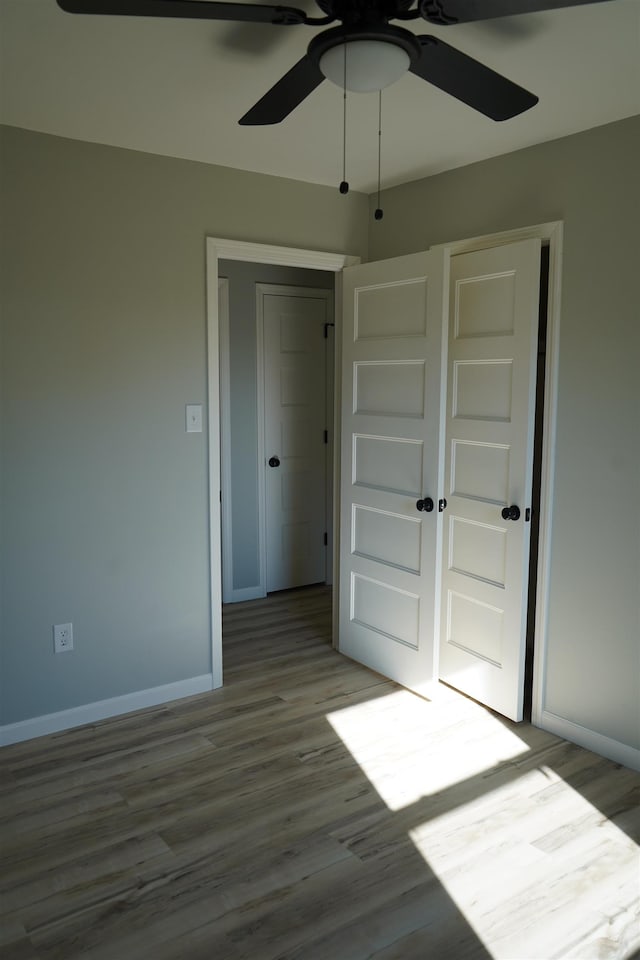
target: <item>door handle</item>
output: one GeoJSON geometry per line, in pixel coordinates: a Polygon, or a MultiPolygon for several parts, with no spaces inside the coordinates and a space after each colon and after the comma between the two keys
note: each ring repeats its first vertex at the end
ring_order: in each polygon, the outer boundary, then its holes
{"type": "Polygon", "coordinates": [[[434,507],[434,502],[431,497],[427,497],[423,499],[419,499],[416,503],[416,507],[418,511],[423,512],[429,512],[433,511],[434,507]]]}
{"type": "Polygon", "coordinates": [[[273,468],[277,468],[280,464],[280,460],[277,456],[273,456],[268,460],[268,465],[273,468]]]}
{"type": "Polygon", "coordinates": [[[520,517],[521,513],[519,507],[516,505],[511,505],[502,509],[501,513],[503,520],[508,520],[517,521],[520,517]]]}
{"type": "Polygon", "coordinates": [[[441,498],[438,502],[438,508],[439,512],[443,512],[446,508],[447,506],[447,502],[446,498],[441,498]]]}

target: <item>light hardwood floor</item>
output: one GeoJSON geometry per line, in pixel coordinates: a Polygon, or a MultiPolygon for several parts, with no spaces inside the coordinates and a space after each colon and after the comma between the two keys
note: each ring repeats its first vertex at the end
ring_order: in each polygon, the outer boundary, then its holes
{"type": "Polygon", "coordinates": [[[139,960],[365,960],[490,960],[549,960],[553,958],[629,958],[638,947],[640,775],[525,724],[512,725],[446,688],[436,702],[423,701],[335,653],[330,646],[329,592],[324,588],[310,588],[224,609],[226,686],[218,691],[0,750],[2,815],[0,956],[5,960],[139,960]]]}

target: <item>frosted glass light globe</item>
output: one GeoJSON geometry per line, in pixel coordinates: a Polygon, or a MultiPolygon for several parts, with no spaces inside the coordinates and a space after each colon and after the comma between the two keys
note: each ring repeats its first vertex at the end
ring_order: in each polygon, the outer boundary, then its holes
{"type": "Polygon", "coordinates": [[[320,57],[319,66],[325,77],[338,86],[354,92],[368,92],[380,90],[394,83],[410,68],[410,57],[402,47],[390,42],[374,40],[355,40],[333,46],[320,57]],[[345,82],[345,47],[346,49],[346,85],[345,82]]]}

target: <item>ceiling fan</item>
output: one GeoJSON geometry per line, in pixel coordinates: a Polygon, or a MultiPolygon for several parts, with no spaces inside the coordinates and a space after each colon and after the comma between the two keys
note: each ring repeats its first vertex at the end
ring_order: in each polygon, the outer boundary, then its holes
{"type": "Polygon", "coordinates": [[[298,25],[325,26],[339,21],[340,25],[315,34],[305,54],[238,122],[242,125],[264,125],[282,122],[326,77],[348,90],[373,91],[388,86],[408,71],[430,83],[495,121],[510,119],[532,107],[539,101],[535,95],[434,36],[416,34],[389,22],[421,19],[442,26],[586,4],[604,0],[315,0],[323,15],[314,17],[294,7],[208,0],[56,0],[59,6],[68,13],[236,21],[288,26],[298,25]]]}

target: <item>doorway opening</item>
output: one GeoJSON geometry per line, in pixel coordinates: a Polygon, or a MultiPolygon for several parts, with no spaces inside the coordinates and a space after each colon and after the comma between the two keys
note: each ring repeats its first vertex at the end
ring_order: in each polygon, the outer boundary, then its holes
{"type": "Polygon", "coordinates": [[[231,672],[242,659],[243,640],[258,628],[263,638],[259,646],[261,659],[285,658],[318,638],[331,639],[334,412],[334,275],[329,272],[260,264],[220,261],[219,268],[224,275],[225,290],[220,302],[221,365],[222,559],[223,609],[222,633],[225,658],[231,672]]]}
{"type": "Polygon", "coordinates": [[[249,664],[259,664],[279,674],[295,676],[299,670],[308,670],[310,661],[332,644],[332,587],[323,583],[270,593],[264,598],[236,603],[224,604],[222,612],[222,628],[225,663],[225,684],[233,683],[234,679],[245,675],[249,664]]]}
{"type": "Polygon", "coordinates": [[[320,582],[331,582],[333,489],[334,343],[334,276],[331,272],[222,260],[220,264],[219,292],[222,552],[222,601],[229,603],[256,599],[272,592],[320,582]]]}
{"type": "MultiPolygon", "coordinates": [[[[221,388],[229,389],[229,369],[220,363],[221,353],[225,348],[224,337],[229,331],[220,327],[219,280],[232,268],[259,270],[263,282],[289,282],[289,276],[275,276],[267,271],[273,267],[302,269],[306,274],[305,285],[318,286],[321,275],[329,275],[335,298],[332,322],[335,326],[328,326],[328,336],[333,336],[341,318],[340,275],[343,268],[359,262],[359,258],[346,255],[213,238],[207,238],[207,345],[209,437],[209,521],[211,572],[211,639],[213,688],[221,687],[223,678],[222,645],[222,573],[223,567],[222,544],[222,526],[231,513],[223,508],[223,485],[234,497],[239,510],[255,510],[258,485],[257,462],[240,476],[240,482],[253,481],[252,499],[243,502],[230,473],[230,459],[222,460],[221,434],[224,430],[224,419],[220,417],[221,388]]],[[[253,397],[254,411],[257,386],[256,369],[256,351],[236,384],[241,392],[240,412],[247,410],[247,394],[253,397]]],[[[246,316],[255,337],[256,325],[255,290],[246,316]]],[[[333,557],[335,518],[331,516],[327,531],[327,549],[333,557]]],[[[335,418],[329,429],[329,462],[337,460],[332,440],[335,433],[335,418]]],[[[333,376],[332,385],[335,395],[334,410],[339,411],[340,379],[333,376]]],[[[248,432],[252,432],[255,458],[257,446],[257,413],[248,432]]],[[[331,368],[332,372],[340,368],[340,351],[338,345],[331,368]]],[[[339,473],[339,464],[333,462],[331,472],[334,489],[339,473]]],[[[251,595],[235,596],[237,600],[250,599],[251,595]]],[[[332,638],[335,614],[332,606],[332,638]]],[[[254,531],[254,545],[259,536],[254,531]]],[[[265,596],[263,591],[253,597],[265,596]]],[[[339,337],[333,340],[339,345],[339,337]]]]}

